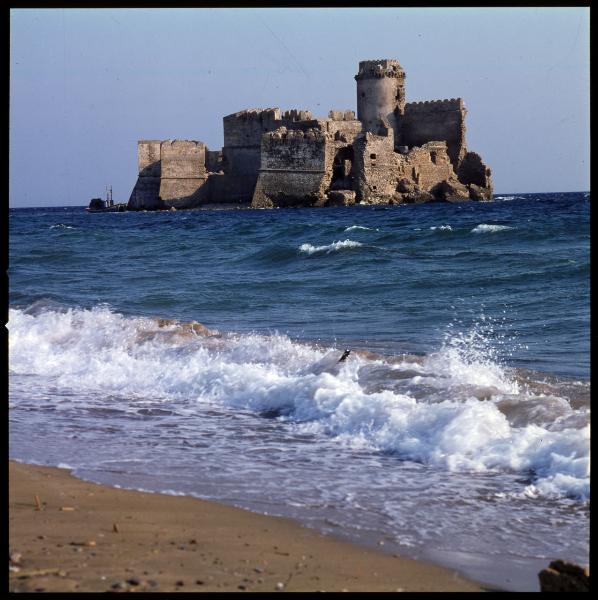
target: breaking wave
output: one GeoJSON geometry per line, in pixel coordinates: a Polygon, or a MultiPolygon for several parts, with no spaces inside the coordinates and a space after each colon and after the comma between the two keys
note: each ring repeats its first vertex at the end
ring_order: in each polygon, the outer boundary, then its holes
{"type": "Polygon", "coordinates": [[[328,245],[317,246],[307,243],[302,244],[299,248],[299,251],[310,255],[316,253],[320,253],[322,252],[329,253],[347,249],[360,247],[364,245],[359,242],[348,239],[341,241],[336,241],[328,245]]]}
{"type": "MultiPolygon", "coordinates": [[[[137,414],[141,408],[163,402],[177,406],[178,419],[196,410],[198,403],[275,417],[308,434],[335,438],[339,443],[383,452],[451,471],[521,473],[532,478],[522,486],[521,495],[531,499],[542,496],[589,498],[589,407],[573,408],[567,398],[532,381],[523,382],[493,356],[491,340],[478,328],[449,334],[438,350],[425,356],[383,356],[355,350],[340,363],[341,350],[295,342],[285,335],[219,334],[198,324],[143,317],[126,317],[105,307],[61,310],[37,307],[33,309],[11,308],[9,312],[9,362],[11,383],[20,378],[20,385],[36,386],[27,403],[43,394],[44,403],[54,402],[57,410],[82,404],[137,414]]],[[[11,408],[20,400],[12,397],[11,408]]]]}
{"type": "Polygon", "coordinates": [[[510,226],[491,224],[480,224],[471,230],[471,233],[491,233],[508,230],[515,229],[510,226]]]}
{"type": "Polygon", "coordinates": [[[364,226],[358,225],[353,225],[348,227],[343,231],[348,232],[358,230],[379,231],[378,228],[372,228],[364,226]]]}
{"type": "Polygon", "coordinates": [[[48,228],[53,229],[59,228],[62,229],[75,229],[75,227],[68,225],[60,223],[58,224],[52,225],[48,228]]]}
{"type": "Polygon", "coordinates": [[[449,225],[443,225],[439,226],[432,226],[431,225],[430,230],[451,231],[452,231],[452,227],[449,225]]]}

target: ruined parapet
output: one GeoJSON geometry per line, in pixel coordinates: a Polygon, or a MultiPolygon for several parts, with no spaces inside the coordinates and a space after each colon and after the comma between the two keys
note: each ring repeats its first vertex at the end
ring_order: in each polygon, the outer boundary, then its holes
{"type": "Polygon", "coordinates": [[[379,204],[428,201],[434,199],[448,199],[452,192],[461,194],[460,199],[470,199],[470,189],[459,183],[447,151],[447,144],[443,141],[433,141],[411,149],[405,153],[394,152],[391,134],[385,137],[367,133],[358,137],[353,145],[355,150],[355,173],[357,198],[361,203],[379,204]]]}
{"type": "Polygon", "coordinates": [[[465,137],[465,118],[467,111],[461,98],[406,103],[401,126],[401,143],[410,147],[419,146],[434,140],[442,140],[447,142],[448,153],[455,170],[467,151],[465,137]]]}
{"type": "Polygon", "coordinates": [[[334,121],[352,121],[356,120],[355,112],[352,110],[347,109],[343,110],[330,110],[328,118],[334,121]]]}
{"type": "Polygon", "coordinates": [[[481,200],[492,200],[493,186],[491,175],[491,170],[482,160],[479,154],[472,152],[467,152],[460,163],[457,173],[460,182],[470,187],[472,199],[481,200]]]}
{"type": "Polygon", "coordinates": [[[291,122],[296,121],[303,121],[314,120],[311,112],[306,110],[292,109],[284,112],[282,116],[282,120],[291,122]]]}
{"type": "Polygon", "coordinates": [[[354,111],[350,110],[331,110],[328,117],[325,121],[325,129],[333,138],[339,147],[348,144],[352,144],[353,140],[363,131],[363,126],[361,122],[356,119],[354,111]]]}
{"type": "Polygon", "coordinates": [[[405,155],[404,160],[401,164],[401,172],[404,177],[410,178],[420,191],[430,191],[434,186],[443,181],[456,178],[452,163],[449,158],[447,146],[446,142],[434,141],[412,149],[405,155]]]}
{"type": "Polygon", "coordinates": [[[354,166],[354,185],[358,201],[364,203],[388,203],[393,197],[396,191],[398,168],[400,163],[401,155],[394,152],[394,140],[392,130],[388,130],[387,135],[382,136],[367,132],[358,136],[353,143],[355,165],[354,166]]]}
{"type": "Polygon", "coordinates": [[[357,112],[358,118],[363,124],[364,130],[379,135],[381,120],[385,119],[398,134],[400,127],[400,122],[405,106],[405,73],[398,61],[389,59],[363,61],[359,62],[359,70],[355,78],[357,82],[357,112]]]}
{"type": "Polygon", "coordinates": [[[263,207],[305,205],[317,205],[325,202],[325,192],[329,185],[332,173],[329,167],[331,160],[329,153],[331,148],[330,137],[319,128],[312,128],[305,131],[289,129],[282,127],[274,131],[263,135],[262,139],[260,171],[252,201],[252,207],[263,207]]]}

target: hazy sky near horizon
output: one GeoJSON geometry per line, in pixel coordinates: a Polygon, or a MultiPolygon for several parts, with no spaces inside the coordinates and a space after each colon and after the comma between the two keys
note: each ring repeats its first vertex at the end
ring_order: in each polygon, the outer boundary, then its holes
{"type": "Polygon", "coordinates": [[[127,201],[137,177],[137,139],[201,139],[212,150],[223,146],[222,117],[249,107],[304,108],[324,118],[330,109],[356,109],[355,75],[359,60],[396,57],[405,69],[407,101],[463,97],[467,110],[467,148],[480,153],[492,170],[496,193],[589,190],[590,118],[589,95],[589,8],[366,8],[12,9],[10,21],[10,207],[87,205],[91,197],[104,195],[105,186],[112,183],[115,201],[127,201]]]}

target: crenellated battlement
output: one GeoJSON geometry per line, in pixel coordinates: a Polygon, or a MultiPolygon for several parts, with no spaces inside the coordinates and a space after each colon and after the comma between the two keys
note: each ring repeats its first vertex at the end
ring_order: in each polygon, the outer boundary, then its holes
{"type": "Polygon", "coordinates": [[[356,120],[355,111],[346,109],[348,110],[330,110],[329,113],[328,118],[334,121],[352,121],[356,120]]]}
{"type": "Polygon", "coordinates": [[[283,112],[283,119],[289,121],[304,121],[313,120],[312,112],[305,110],[291,109],[283,112]]]}
{"type": "Polygon", "coordinates": [[[265,141],[276,143],[278,142],[283,143],[312,142],[319,141],[323,141],[327,138],[326,134],[322,130],[315,128],[310,128],[306,130],[296,129],[288,129],[283,126],[273,131],[264,134],[265,141]]]}
{"type": "Polygon", "coordinates": [[[194,149],[192,148],[205,149],[205,144],[200,141],[191,140],[173,139],[168,140],[164,140],[160,142],[162,148],[168,147],[169,148],[183,148],[194,149]]]}
{"type": "Polygon", "coordinates": [[[281,112],[279,108],[268,108],[264,109],[260,108],[250,108],[252,109],[247,109],[225,116],[224,119],[230,121],[235,120],[244,121],[281,120],[281,112]]]}
{"type": "Polygon", "coordinates": [[[452,99],[434,100],[405,103],[405,113],[416,113],[420,114],[424,113],[445,111],[462,110],[466,109],[462,98],[450,98],[452,99]]]}
{"type": "Polygon", "coordinates": [[[403,79],[405,78],[405,73],[399,62],[393,59],[380,59],[374,60],[360,61],[358,73],[354,77],[357,81],[370,78],[380,78],[385,77],[403,79]]]}

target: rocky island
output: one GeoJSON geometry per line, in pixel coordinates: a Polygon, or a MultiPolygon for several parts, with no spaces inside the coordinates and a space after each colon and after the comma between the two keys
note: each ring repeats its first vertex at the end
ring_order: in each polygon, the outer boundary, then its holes
{"type": "Polygon", "coordinates": [[[465,138],[465,105],[461,98],[406,103],[405,73],[397,59],[361,61],[357,75],[357,117],[353,110],[330,110],[328,118],[315,118],[307,110],[248,109],[223,117],[224,145],[221,150],[210,150],[199,140],[142,140],[138,142],[138,178],[127,205],[127,210],[154,210],[195,208],[214,203],[234,203],[259,208],[364,204],[393,204],[436,201],[487,200],[492,198],[491,172],[478,154],[467,149],[465,138]]]}

